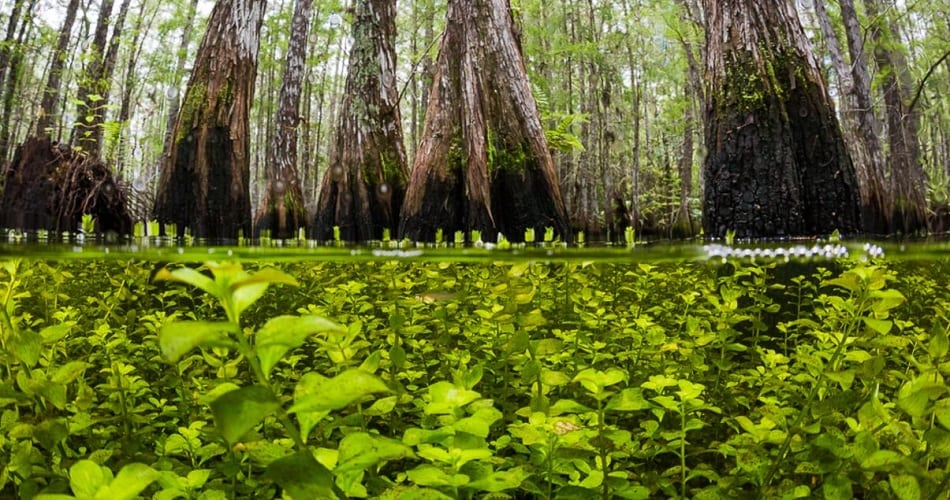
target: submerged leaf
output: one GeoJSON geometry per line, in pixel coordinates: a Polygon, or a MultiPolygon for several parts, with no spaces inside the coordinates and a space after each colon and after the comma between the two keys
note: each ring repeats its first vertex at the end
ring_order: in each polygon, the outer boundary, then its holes
{"type": "Polygon", "coordinates": [[[159,272],[155,274],[154,280],[179,282],[191,285],[219,299],[223,299],[223,291],[214,279],[192,268],[184,267],[170,271],[166,268],[162,268],[159,272]]]}
{"type": "Polygon", "coordinates": [[[217,430],[225,439],[229,443],[236,443],[247,433],[266,417],[274,413],[280,405],[276,397],[270,389],[260,386],[248,386],[225,393],[210,403],[217,430]]]}
{"type": "Polygon", "coordinates": [[[131,463],[124,466],[109,485],[107,494],[100,493],[96,498],[105,498],[111,500],[130,500],[138,497],[140,493],[159,477],[159,473],[152,468],[144,464],[138,463],[131,463]]]}
{"type": "Polygon", "coordinates": [[[344,437],[339,444],[339,452],[337,464],[333,472],[339,474],[344,472],[361,471],[381,463],[393,460],[412,457],[413,453],[411,448],[399,441],[363,432],[358,432],[344,437]]]}
{"type": "Polygon", "coordinates": [[[373,374],[357,369],[350,369],[330,379],[318,375],[301,379],[298,384],[308,384],[298,391],[304,396],[295,399],[295,404],[287,411],[291,413],[312,412],[340,409],[366,396],[375,393],[389,392],[389,388],[383,381],[373,374]]]}
{"type": "Polygon", "coordinates": [[[196,347],[213,346],[227,346],[231,345],[228,333],[235,329],[235,324],[226,322],[187,321],[179,321],[164,324],[159,333],[159,343],[163,355],[169,362],[176,362],[184,355],[196,347]]]}
{"type": "Polygon", "coordinates": [[[295,498],[337,498],[333,491],[333,475],[329,470],[317,461],[309,451],[301,451],[294,454],[275,460],[268,465],[265,473],[265,477],[272,480],[288,493],[295,498]]]}
{"type": "Polygon", "coordinates": [[[342,327],[331,321],[315,315],[299,316],[284,315],[270,319],[256,334],[256,349],[265,377],[269,378],[271,370],[282,357],[289,351],[301,346],[309,336],[328,331],[345,331],[342,327]]]}

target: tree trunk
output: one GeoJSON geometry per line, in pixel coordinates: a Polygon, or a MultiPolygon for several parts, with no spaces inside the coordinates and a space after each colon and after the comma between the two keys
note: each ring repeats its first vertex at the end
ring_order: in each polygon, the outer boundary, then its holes
{"type": "Polygon", "coordinates": [[[6,77],[3,87],[2,111],[0,111],[0,164],[5,164],[12,140],[13,135],[10,130],[10,123],[13,112],[13,106],[18,93],[18,89],[23,62],[26,40],[33,25],[32,21],[34,5],[36,0],[30,3],[20,26],[18,34],[13,44],[8,47],[9,53],[9,58],[6,62],[9,66],[6,77]]]}
{"type": "Polygon", "coordinates": [[[323,177],[315,220],[316,240],[332,239],[334,226],[339,227],[340,238],[347,241],[365,241],[382,238],[385,228],[395,234],[401,205],[404,198],[408,174],[399,107],[399,91],[396,80],[394,47],[396,6],[394,0],[358,0],[356,7],[352,45],[343,102],[331,149],[328,168],[323,177]]]}
{"type": "Polygon", "coordinates": [[[822,77],[810,52],[792,1],[762,2],[755,0],[704,0],[707,28],[705,141],[708,151],[705,166],[704,232],[710,237],[723,237],[730,230],[740,237],[816,236],[833,232],[854,233],[860,228],[857,181],[822,77]]]}
{"type": "Polygon", "coordinates": [[[103,98],[107,92],[108,83],[102,79],[105,65],[104,56],[106,48],[106,41],[113,8],[114,0],[103,0],[100,5],[99,15],[91,44],[86,54],[87,61],[79,85],[77,100],[76,116],[70,139],[70,143],[95,157],[99,155],[101,145],[97,131],[97,125],[102,123],[107,102],[103,98]]]}
{"type": "Polygon", "coordinates": [[[416,241],[433,240],[436,231],[479,230],[490,239],[500,231],[515,241],[521,241],[527,227],[540,233],[550,226],[567,242],[572,238],[555,170],[528,81],[519,43],[514,33],[508,0],[449,0],[446,28],[440,49],[426,116],[425,130],[409,183],[401,226],[403,235],[416,241]]]}
{"type": "MultiPolygon", "coordinates": [[[[0,47],[0,83],[5,80],[7,70],[10,66],[10,61],[15,45],[15,40],[18,27],[19,17],[26,0],[16,0],[11,11],[7,14],[9,15],[6,35],[0,47]]],[[[32,9],[33,4],[29,5],[32,9]]]]}
{"type": "Polygon", "coordinates": [[[60,31],[56,48],[52,55],[48,78],[41,103],[36,128],[36,135],[50,135],[50,129],[53,124],[53,120],[58,104],[62,73],[65,63],[73,26],[79,6],[79,0],[70,0],[66,10],[63,25],[60,31]]]}
{"type": "Polygon", "coordinates": [[[886,181],[883,153],[878,133],[880,127],[875,117],[871,91],[871,82],[864,45],[864,37],[857,15],[853,0],[839,0],[851,60],[850,71],[852,86],[846,90],[853,104],[845,110],[845,115],[854,123],[857,130],[857,141],[852,149],[859,153],[855,158],[855,166],[861,188],[862,218],[862,226],[865,231],[876,234],[891,232],[892,204],[891,194],[886,181]]]}
{"type": "Polygon", "coordinates": [[[94,120],[90,125],[92,129],[96,146],[96,155],[101,157],[104,138],[104,126],[106,115],[106,106],[109,104],[113,77],[117,63],[119,48],[125,28],[125,23],[131,0],[122,0],[104,58],[100,72],[97,76],[99,84],[102,110],[94,114],[94,120]]]}
{"type": "MultiPolygon", "coordinates": [[[[127,127],[131,114],[133,102],[132,96],[136,89],[136,82],[137,76],[136,72],[137,62],[142,49],[141,37],[145,28],[145,10],[146,2],[141,2],[135,24],[132,29],[132,39],[130,43],[130,49],[123,79],[119,111],[117,120],[120,125],[119,136],[116,141],[114,150],[111,154],[115,156],[115,170],[117,175],[123,177],[125,172],[127,145],[131,131],[127,127]]],[[[154,9],[149,24],[154,18],[154,9]]]]}
{"type": "Polygon", "coordinates": [[[884,92],[889,150],[888,158],[891,170],[891,190],[893,206],[892,230],[905,234],[911,234],[928,231],[925,173],[920,162],[920,148],[918,135],[920,116],[917,111],[907,108],[911,92],[911,83],[906,60],[900,48],[896,48],[896,31],[881,12],[877,0],[865,0],[865,5],[869,18],[876,20],[871,30],[871,38],[874,42],[874,55],[880,72],[881,86],[884,92]]]}
{"type": "Polygon", "coordinates": [[[297,152],[300,99],[304,75],[312,0],[296,0],[291,25],[291,31],[278,102],[275,128],[268,151],[266,188],[255,223],[257,230],[269,230],[272,237],[284,239],[293,237],[298,229],[306,226],[306,211],[297,169],[297,152]]]}
{"type": "Polygon", "coordinates": [[[248,129],[250,105],[253,96],[262,21],[265,4],[264,0],[219,0],[213,9],[172,134],[171,149],[163,164],[154,213],[157,220],[164,223],[176,223],[179,236],[189,227],[194,236],[212,239],[235,238],[241,233],[250,236],[251,212],[249,190],[249,146],[248,129]]]}

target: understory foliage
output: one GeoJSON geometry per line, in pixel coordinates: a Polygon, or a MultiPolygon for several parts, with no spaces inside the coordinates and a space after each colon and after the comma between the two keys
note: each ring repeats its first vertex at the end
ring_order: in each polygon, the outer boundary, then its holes
{"type": "Polygon", "coordinates": [[[777,264],[506,262],[488,263],[408,262],[207,263],[202,266],[114,260],[56,262],[7,261],[0,272],[0,496],[30,498],[326,498],[361,497],[384,498],[938,498],[950,484],[950,394],[943,378],[949,370],[950,290],[935,279],[950,272],[949,262],[796,262],[777,264]]]}

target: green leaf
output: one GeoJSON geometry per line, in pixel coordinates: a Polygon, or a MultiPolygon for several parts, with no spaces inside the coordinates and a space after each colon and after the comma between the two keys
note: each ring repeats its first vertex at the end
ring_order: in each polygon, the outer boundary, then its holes
{"type": "Polygon", "coordinates": [[[41,337],[35,333],[30,331],[22,331],[18,332],[14,331],[7,341],[7,347],[10,353],[26,366],[33,367],[38,363],[42,348],[41,337]]]}
{"type": "Polygon", "coordinates": [[[481,397],[480,393],[470,390],[464,388],[447,381],[441,381],[429,386],[428,390],[430,401],[423,410],[427,414],[452,414],[455,410],[463,407],[481,397]]]}
{"type": "Polygon", "coordinates": [[[55,419],[48,419],[36,425],[32,431],[33,437],[44,449],[52,451],[60,443],[68,437],[69,431],[65,418],[57,418],[55,419]]]}
{"type": "Polygon", "coordinates": [[[159,272],[155,274],[154,280],[179,282],[191,285],[221,300],[225,299],[223,291],[217,283],[210,277],[192,268],[185,267],[170,271],[166,268],[162,268],[159,272]]]}
{"type": "Polygon", "coordinates": [[[342,327],[331,321],[321,317],[312,315],[304,316],[297,316],[285,315],[272,318],[256,333],[256,349],[265,377],[269,379],[271,370],[282,357],[289,351],[301,346],[309,336],[328,331],[345,331],[342,327]]]}
{"type": "Polygon", "coordinates": [[[275,268],[269,267],[258,270],[252,274],[234,280],[230,282],[230,288],[237,289],[246,286],[264,283],[265,284],[284,284],[292,286],[299,286],[299,283],[291,276],[275,268]]]}
{"type": "Polygon", "coordinates": [[[249,386],[225,393],[211,403],[211,407],[217,429],[227,442],[232,444],[237,442],[249,431],[265,418],[275,412],[280,406],[278,400],[270,389],[260,386],[249,386]]]}
{"type": "Polygon", "coordinates": [[[99,489],[107,486],[112,479],[111,471],[89,460],[80,460],[71,466],[69,472],[70,486],[73,493],[76,497],[94,497],[99,489]]]}
{"type": "Polygon", "coordinates": [[[259,299],[266,291],[270,284],[266,283],[258,283],[248,284],[231,290],[231,296],[235,314],[239,316],[249,307],[259,299]]]}
{"type": "Polygon", "coordinates": [[[412,486],[408,488],[400,487],[394,487],[381,494],[377,500],[451,500],[453,497],[448,496],[434,489],[412,486]]]}
{"type": "Polygon", "coordinates": [[[609,399],[606,405],[606,410],[621,411],[633,411],[644,410],[652,408],[652,404],[644,398],[641,388],[626,388],[609,399]]]}
{"type": "Polygon", "coordinates": [[[298,399],[295,398],[295,404],[287,411],[291,413],[310,412],[340,409],[371,394],[389,392],[389,389],[383,381],[376,376],[358,369],[350,369],[330,379],[321,376],[302,378],[297,384],[307,383],[306,389],[300,392],[305,395],[298,399]]]}
{"type": "Polygon", "coordinates": [[[890,330],[893,325],[893,322],[889,320],[885,320],[868,317],[863,317],[862,319],[866,325],[876,332],[882,335],[886,335],[890,330]]]}
{"type": "Polygon", "coordinates": [[[553,404],[552,404],[549,410],[551,416],[555,416],[563,414],[573,414],[584,413],[592,411],[591,408],[574,400],[568,399],[560,399],[553,404]]]}
{"type": "Polygon", "coordinates": [[[852,483],[848,477],[843,475],[829,475],[822,486],[822,491],[823,495],[826,500],[850,500],[853,498],[852,483]]]}
{"type": "Polygon", "coordinates": [[[105,500],[124,500],[137,498],[141,492],[159,477],[159,473],[147,465],[139,463],[131,463],[124,466],[115,477],[106,490],[99,493],[96,497],[105,500]]]}
{"type": "Polygon", "coordinates": [[[946,393],[948,389],[946,385],[942,383],[934,381],[932,376],[924,375],[904,384],[899,391],[897,405],[910,415],[914,417],[922,417],[927,410],[929,402],[936,399],[946,393]]]}
{"type": "Polygon", "coordinates": [[[48,326],[40,330],[39,334],[44,344],[52,344],[65,337],[70,331],[74,325],[71,321],[70,323],[64,323],[48,326]]]}
{"type": "Polygon", "coordinates": [[[922,498],[920,486],[916,477],[906,474],[889,474],[889,483],[897,498],[901,500],[918,500],[922,498]]]}
{"type": "Polygon", "coordinates": [[[950,347],[950,341],[948,341],[948,337],[946,329],[942,327],[939,323],[935,323],[932,329],[928,350],[931,356],[934,360],[938,360],[944,357],[950,347]]]}
{"type": "Polygon", "coordinates": [[[626,377],[626,373],[617,368],[609,368],[606,372],[589,368],[582,371],[575,376],[573,381],[578,382],[588,391],[593,394],[598,394],[606,387],[623,381],[626,377]]]}
{"type": "Polygon", "coordinates": [[[468,417],[462,418],[452,424],[452,428],[456,429],[457,431],[464,432],[483,438],[487,438],[489,434],[491,425],[495,422],[503,418],[503,414],[497,409],[493,407],[487,408],[480,408],[472,415],[468,417]]]}
{"type": "Polygon", "coordinates": [[[535,341],[534,352],[534,356],[542,357],[560,353],[563,349],[563,341],[555,338],[546,338],[535,341]]]}
{"type": "Polygon", "coordinates": [[[273,268],[264,268],[252,274],[245,273],[239,266],[234,270],[226,265],[219,265],[211,269],[215,274],[216,278],[223,278],[228,284],[228,290],[233,300],[235,312],[239,315],[262,296],[271,284],[285,284],[298,287],[297,281],[285,273],[273,268]]]}
{"type": "Polygon", "coordinates": [[[883,471],[890,470],[895,466],[899,464],[903,459],[902,455],[892,450],[877,450],[861,462],[861,467],[868,470],[872,470],[883,471]]]}
{"type": "Polygon", "coordinates": [[[76,379],[87,368],[92,365],[85,362],[79,361],[72,361],[57,368],[51,378],[52,381],[57,383],[68,384],[76,379]]]}
{"type": "Polygon", "coordinates": [[[936,458],[946,458],[950,457],[950,432],[935,426],[924,433],[923,438],[936,458]]]}
{"type": "Polygon", "coordinates": [[[362,432],[347,435],[340,441],[337,465],[334,470],[335,475],[345,472],[366,470],[371,467],[388,461],[412,457],[413,453],[411,448],[399,441],[362,432]]]}
{"type": "Polygon", "coordinates": [[[870,296],[877,300],[871,306],[872,311],[879,314],[884,313],[900,305],[905,301],[905,297],[896,289],[886,289],[884,290],[875,290],[870,293],[870,296]]]}
{"type": "Polygon", "coordinates": [[[528,472],[522,467],[518,466],[504,471],[496,471],[472,481],[466,487],[477,490],[495,493],[510,489],[518,488],[525,479],[529,478],[532,474],[528,472]]]}
{"type": "Polygon", "coordinates": [[[164,324],[159,333],[159,343],[163,355],[169,362],[176,362],[184,355],[196,347],[211,346],[227,346],[231,343],[227,333],[235,330],[235,324],[227,322],[186,321],[178,321],[164,324]]]}
{"type": "Polygon", "coordinates": [[[407,476],[412,483],[423,486],[437,486],[460,487],[466,485],[469,481],[469,476],[462,474],[449,475],[438,467],[431,465],[421,465],[413,469],[408,471],[407,476]]]}
{"type": "Polygon", "coordinates": [[[825,376],[830,380],[837,383],[845,390],[849,390],[855,378],[855,370],[851,369],[838,371],[826,371],[825,376]]]}
{"type": "Polygon", "coordinates": [[[277,484],[294,498],[337,498],[333,491],[333,474],[325,467],[317,461],[309,451],[302,451],[273,461],[267,467],[264,476],[277,484]]]}

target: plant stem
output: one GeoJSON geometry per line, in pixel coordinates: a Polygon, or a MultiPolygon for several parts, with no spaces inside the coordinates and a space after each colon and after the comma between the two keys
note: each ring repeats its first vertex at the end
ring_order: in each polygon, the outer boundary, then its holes
{"type": "Polygon", "coordinates": [[[685,445],[686,441],[685,437],[686,431],[685,429],[686,425],[686,413],[687,411],[685,398],[681,402],[681,409],[680,413],[681,421],[680,451],[681,479],[681,496],[683,499],[687,499],[686,492],[686,486],[687,478],[686,474],[685,445]]]}
{"type": "MultiPolygon", "coordinates": [[[[817,379],[809,392],[804,405],[802,409],[790,427],[776,460],[770,468],[763,482],[762,486],[768,486],[780,467],[790,447],[793,438],[804,419],[816,397],[818,392],[824,384],[826,378],[824,369],[818,374],[817,379]]],[[[864,308],[860,307],[856,311],[855,315],[849,320],[848,327],[843,332],[835,351],[829,360],[828,365],[833,368],[837,366],[837,364],[843,353],[844,347],[851,335],[857,323],[864,308]]]]}

